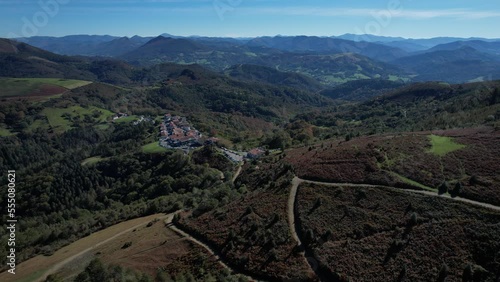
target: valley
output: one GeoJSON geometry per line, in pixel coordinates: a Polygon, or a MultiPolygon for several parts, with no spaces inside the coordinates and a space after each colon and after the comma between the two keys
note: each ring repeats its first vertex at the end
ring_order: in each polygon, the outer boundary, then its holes
{"type": "MultiPolygon", "coordinates": [[[[132,37],[76,35],[61,37],[40,36],[0,40],[0,171],[15,169],[19,179],[16,201],[19,222],[16,277],[9,276],[6,265],[0,266],[0,280],[12,281],[279,281],[497,281],[500,276],[500,179],[498,174],[500,161],[500,62],[498,40],[455,38],[409,39],[366,35],[364,42],[355,36],[268,36],[245,38],[161,35],[132,37]]],[[[6,199],[0,198],[2,221],[7,219],[6,199]]],[[[7,180],[0,178],[0,193],[6,193],[7,180]]],[[[8,229],[0,229],[0,240],[8,239],[8,229]]],[[[0,257],[6,257],[8,249],[0,248],[0,257]]]]}

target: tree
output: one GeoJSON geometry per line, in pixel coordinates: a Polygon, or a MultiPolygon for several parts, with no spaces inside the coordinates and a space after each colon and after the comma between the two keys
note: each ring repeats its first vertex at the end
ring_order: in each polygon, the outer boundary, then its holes
{"type": "Polygon", "coordinates": [[[462,188],[463,188],[461,183],[459,182],[458,181],[455,185],[453,190],[451,194],[454,197],[459,196],[462,190],[462,188]]]}
{"type": "Polygon", "coordinates": [[[492,92],[490,100],[490,105],[493,105],[497,103],[500,103],[500,93],[498,88],[494,88],[496,89],[492,92]]]}
{"type": "Polygon", "coordinates": [[[352,137],[352,133],[350,133],[345,136],[345,141],[350,141],[351,140],[353,136],[352,137]]]}
{"type": "Polygon", "coordinates": [[[45,282],[61,282],[64,280],[56,274],[52,274],[50,275],[46,278],[45,282]]]}
{"type": "Polygon", "coordinates": [[[108,274],[106,269],[102,262],[97,258],[92,260],[85,270],[85,271],[90,279],[89,281],[94,282],[100,282],[107,281],[108,277],[108,274]]]}
{"type": "Polygon", "coordinates": [[[77,276],[74,281],[75,282],[90,282],[90,278],[88,274],[86,274],[88,273],[84,271],[77,275],[77,276]]]}
{"type": "Polygon", "coordinates": [[[410,218],[410,221],[409,222],[410,226],[414,226],[418,224],[418,217],[417,213],[414,212],[414,214],[413,212],[410,218]]]}
{"type": "Polygon", "coordinates": [[[284,149],[290,147],[292,143],[292,139],[288,133],[284,131],[280,130],[271,135],[264,139],[264,140],[261,144],[261,145],[266,146],[270,149],[284,149]]]}
{"type": "Polygon", "coordinates": [[[470,185],[475,186],[477,184],[479,184],[479,181],[477,176],[475,175],[474,175],[470,177],[469,182],[470,185]]]}
{"type": "Polygon", "coordinates": [[[449,268],[444,262],[443,265],[441,267],[437,281],[440,282],[444,282],[449,273],[449,268]]]}
{"type": "Polygon", "coordinates": [[[398,277],[398,282],[401,282],[405,280],[407,275],[407,267],[408,266],[404,265],[398,277]]]}
{"type": "Polygon", "coordinates": [[[474,272],[473,269],[472,265],[468,264],[464,269],[462,276],[462,280],[463,282],[467,282],[472,281],[474,272]]]}
{"type": "Polygon", "coordinates": [[[444,181],[438,188],[438,194],[441,195],[447,193],[449,189],[449,183],[446,181],[444,181]]]}
{"type": "Polygon", "coordinates": [[[333,235],[332,231],[329,229],[323,234],[322,238],[324,242],[325,240],[325,242],[331,239],[333,235]]]}

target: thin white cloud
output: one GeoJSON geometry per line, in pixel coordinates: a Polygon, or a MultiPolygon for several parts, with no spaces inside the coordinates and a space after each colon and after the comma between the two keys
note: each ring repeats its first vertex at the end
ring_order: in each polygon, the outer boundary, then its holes
{"type": "Polygon", "coordinates": [[[397,18],[420,19],[445,18],[468,19],[479,19],[500,17],[500,12],[482,11],[469,10],[465,9],[441,10],[409,10],[403,9],[400,11],[392,11],[381,9],[361,9],[339,8],[309,7],[270,7],[266,8],[252,7],[244,7],[238,8],[242,13],[261,14],[288,15],[297,16],[351,16],[368,17],[381,12],[390,13],[392,17],[397,18]]]}

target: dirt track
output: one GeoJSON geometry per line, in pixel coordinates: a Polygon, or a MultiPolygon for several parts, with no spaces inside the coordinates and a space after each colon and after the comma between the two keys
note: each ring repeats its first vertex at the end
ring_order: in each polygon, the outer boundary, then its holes
{"type": "Polygon", "coordinates": [[[169,215],[156,214],[149,216],[135,219],[120,223],[94,233],[56,251],[53,255],[48,257],[40,255],[18,264],[16,268],[16,275],[9,274],[6,272],[0,273],[0,281],[18,281],[22,280],[31,281],[43,281],[51,274],[55,273],[67,264],[91,251],[95,248],[104,244],[124,234],[149,223],[155,218],[164,219],[169,215]],[[36,275],[37,272],[42,272],[40,276],[36,275]]]}
{"type": "Polygon", "coordinates": [[[366,187],[382,189],[388,189],[406,193],[421,194],[429,196],[446,198],[450,200],[462,202],[482,207],[495,210],[500,212],[500,207],[493,205],[468,199],[459,197],[452,197],[449,195],[440,195],[434,192],[417,190],[400,189],[392,187],[386,186],[376,185],[362,184],[340,183],[336,183],[322,182],[306,180],[295,177],[293,181],[293,185],[299,185],[302,183],[308,183],[336,187],[366,187]]]}
{"type": "MultiPolygon", "coordinates": [[[[239,274],[238,272],[233,269],[223,262],[219,256],[207,245],[193,237],[187,233],[180,229],[175,226],[172,221],[175,214],[179,213],[180,212],[176,212],[168,215],[164,222],[168,227],[179,235],[197,244],[205,249],[210,255],[214,256],[214,257],[219,264],[223,267],[230,270],[231,272],[235,274],[239,274]]],[[[258,281],[251,277],[240,274],[241,276],[245,276],[249,281],[258,281]]]]}
{"type": "MultiPolygon", "coordinates": [[[[298,234],[297,226],[295,222],[295,205],[297,196],[298,188],[302,183],[309,183],[319,185],[329,186],[334,187],[368,187],[382,189],[389,189],[394,191],[398,191],[402,193],[406,193],[421,194],[429,196],[438,197],[442,197],[446,198],[450,200],[462,202],[498,211],[500,211],[500,207],[485,203],[475,201],[467,199],[456,197],[452,197],[449,195],[439,195],[435,193],[427,191],[411,190],[405,190],[387,186],[371,185],[363,184],[341,183],[332,183],[326,182],[312,181],[301,179],[297,177],[293,177],[292,183],[288,200],[288,206],[287,210],[289,227],[293,239],[300,245],[302,244],[300,238],[298,234]]],[[[307,262],[307,259],[304,254],[304,258],[307,262]]],[[[314,266],[310,264],[313,270],[314,266]]]]}
{"type": "MultiPolygon", "coordinates": [[[[115,235],[104,240],[72,256],[67,258],[51,267],[43,276],[36,280],[37,281],[44,281],[47,277],[49,275],[55,273],[68,263],[90,251],[97,247],[107,243],[112,240],[124,234],[132,231],[136,229],[145,225],[151,221],[151,219],[147,220],[145,220],[142,222],[138,224],[120,232],[115,235]]],[[[161,220],[171,215],[168,215],[164,216],[158,217],[159,220],[161,220]]]]}
{"type": "Polygon", "coordinates": [[[241,173],[242,169],[242,165],[239,165],[237,170],[232,178],[231,182],[234,183],[237,178],[241,173]]]}

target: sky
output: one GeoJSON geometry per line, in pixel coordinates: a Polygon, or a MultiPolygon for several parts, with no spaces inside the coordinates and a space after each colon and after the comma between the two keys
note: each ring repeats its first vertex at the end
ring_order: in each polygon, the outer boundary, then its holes
{"type": "Polygon", "coordinates": [[[347,33],[358,34],[371,34],[383,36],[398,36],[408,38],[426,38],[442,36],[500,38],[500,1],[496,0],[311,0],[123,0],[0,0],[0,37],[61,36],[77,34],[87,34],[125,36],[155,36],[165,33],[182,36],[197,35],[201,36],[238,37],[248,37],[286,35],[336,36],[347,33]]]}

